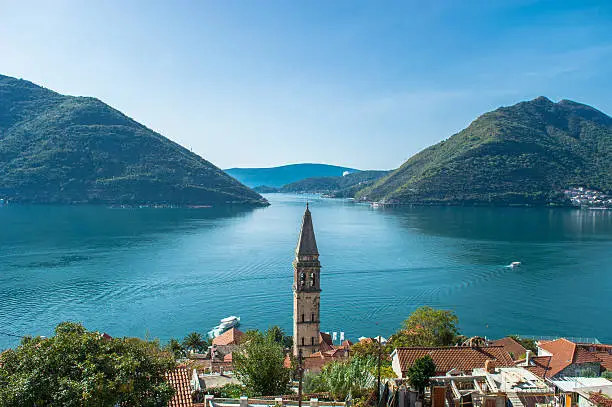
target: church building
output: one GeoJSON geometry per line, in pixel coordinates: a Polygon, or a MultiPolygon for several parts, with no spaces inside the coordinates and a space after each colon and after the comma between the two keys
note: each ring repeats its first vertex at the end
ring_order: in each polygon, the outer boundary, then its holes
{"type": "Polygon", "coordinates": [[[307,204],[295,253],[295,259],[293,263],[294,274],[293,293],[294,301],[293,324],[293,352],[296,357],[301,351],[303,358],[320,351],[320,270],[319,253],[317,247],[311,214],[307,204]]]}

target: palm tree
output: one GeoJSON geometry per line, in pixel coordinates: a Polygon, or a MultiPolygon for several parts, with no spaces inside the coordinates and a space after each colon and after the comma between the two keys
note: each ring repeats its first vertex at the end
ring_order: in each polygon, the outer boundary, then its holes
{"type": "Polygon", "coordinates": [[[183,340],[183,346],[188,349],[195,351],[201,351],[207,343],[198,332],[192,332],[187,335],[183,340]]]}
{"type": "Polygon", "coordinates": [[[180,359],[186,356],[185,348],[183,347],[179,341],[173,338],[171,338],[164,348],[167,352],[173,353],[175,357],[175,359],[180,359]]]}

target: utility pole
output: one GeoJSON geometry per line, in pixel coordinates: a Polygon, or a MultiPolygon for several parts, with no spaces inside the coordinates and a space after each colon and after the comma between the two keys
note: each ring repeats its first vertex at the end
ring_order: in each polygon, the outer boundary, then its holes
{"type": "Polygon", "coordinates": [[[302,349],[299,349],[298,354],[298,381],[299,379],[298,388],[298,407],[302,407],[302,383],[303,377],[302,356],[302,349]]]}
{"type": "Polygon", "coordinates": [[[378,339],[378,352],[377,379],[378,383],[377,390],[377,396],[378,406],[380,407],[381,403],[381,396],[380,392],[381,380],[381,356],[382,352],[381,341],[381,337],[379,334],[378,339]]]}

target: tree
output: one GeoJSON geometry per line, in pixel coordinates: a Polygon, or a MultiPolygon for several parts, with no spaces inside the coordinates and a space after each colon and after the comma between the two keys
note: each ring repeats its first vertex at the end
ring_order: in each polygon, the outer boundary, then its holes
{"type": "Polygon", "coordinates": [[[407,376],[412,386],[416,388],[418,392],[422,394],[426,386],[428,386],[430,381],[430,377],[434,376],[436,372],[435,365],[430,355],[427,355],[420,358],[416,359],[412,366],[408,367],[407,376]]]}
{"type": "Polygon", "coordinates": [[[403,323],[403,330],[393,335],[390,340],[394,347],[407,346],[422,346],[426,347],[437,346],[448,346],[454,344],[455,340],[459,333],[457,326],[458,320],[457,316],[451,311],[443,310],[438,310],[427,306],[423,306],[416,309],[403,323]]]}
{"type": "Polygon", "coordinates": [[[320,382],[324,390],[329,392],[335,400],[344,400],[350,394],[353,396],[359,396],[365,389],[372,388],[375,382],[373,372],[376,368],[376,360],[372,358],[361,358],[355,357],[348,361],[337,361],[330,363],[323,367],[320,376],[320,382]]]}
{"type": "Polygon", "coordinates": [[[181,359],[185,357],[186,355],[185,349],[177,339],[171,338],[164,348],[164,350],[174,355],[175,359],[181,359]]]}
{"type": "Polygon", "coordinates": [[[187,349],[194,351],[199,351],[197,352],[204,350],[202,349],[208,345],[207,341],[202,338],[201,334],[196,332],[192,332],[187,335],[183,340],[183,346],[187,349]]]}
{"type": "Polygon", "coordinates": [[[275,325],[268,328],[265,335],[271,336],[275,342],[279,343],[286,349],[290,349],[293,345],[293,340],[291,336],[287,336],[283,330],[278,326],[275,325]]]}
{"type": "Polygon", "coordinates": [[[259,332],[250,331],[248,341],[244,341],[239,350],[233,353],[234,370],[237,378],[242,382],[250,393],[256,396],[268,396],[285,394],[289,389],[289,385],[292,369],[284,367],[285,355],[283,346],[279,343],[275,341],[274,335],[270,334],[263,335],[259,332]]]}
{"type": "Polygon", "coordinates": [[[133,338],[112,338],[87,330],[81,324],[64,322],[56,327],[54,336],[47,338],[24,338],[17,348],[8,350],[0,355],[0,407],[52,406],[81,407],[124,405],[143,407],[150,407],[167,404],[175,392],[165,379],[165,374],[176,366],[171,355],[161,351],[157,342],[148,342],[133,338]]]}
{"type": "MultiPolygon", "coordinates": [[[[371,340],[367,340],[365,341],[361,341],[353,345],[350,349],[351,355],[355,357],[364,357],[378,358],[380,351],[378,342],[371,340]]],[[[383,346],[382,352],[386,355],[386,351],[383,346]]]]}

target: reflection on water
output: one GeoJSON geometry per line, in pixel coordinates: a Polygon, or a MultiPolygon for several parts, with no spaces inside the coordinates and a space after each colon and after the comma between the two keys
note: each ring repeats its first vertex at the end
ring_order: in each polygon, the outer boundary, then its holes
{"type": "MultiPolygon", "coordinates": [[[[322,330],[347,332],[349,337],[391,333],[414,308],[424,304],[456,310],[465,334],[497,336],[513,333],[552,335],[595,336],[612,342],[610,293],[612,289],[612,212],[557,209],[494,208],[411,208],[376,210],[349,202],[278,194],[268,195],[272,206],[248,211],[208,209],[111,209],[99,207],[0,207],[0,332],[47,334],[61,320],[76,320],[114,335],[148,335],[166,340],[194,330],[205,332],[226,315],[240,315],[246,328],[263,328],[276,323],[291,331],[291,262],[306,198],[310,200],[322,265],[322,330]],[[524,264],[515,269],[503,267],[515,260],[524,264]]],[[[15,345],[16,339],[0,334],[0,348],[15,345]]]]}
{"type": "Polygon", "coordinates": [[[389,208],[386,212],[395,215],[403,227],[416,228],[427,234],[456,238],[477,240],[546,242],[591,239],[609,239],[612,226],[612,211],[570,209],[520,208],[430,207],[415,207],[411,208],[389,208]]]}

